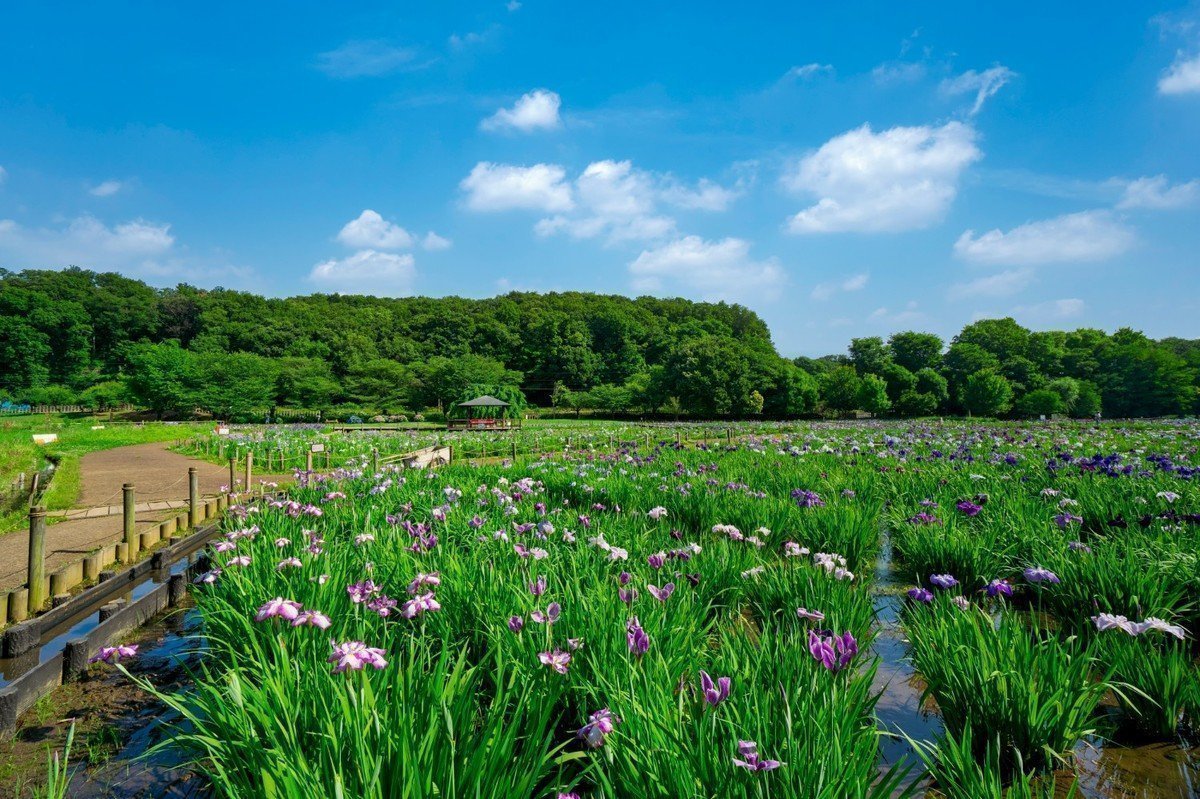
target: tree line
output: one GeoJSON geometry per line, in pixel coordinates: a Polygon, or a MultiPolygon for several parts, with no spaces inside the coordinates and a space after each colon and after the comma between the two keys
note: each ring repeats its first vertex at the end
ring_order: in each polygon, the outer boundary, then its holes
{"type": "Polygon", "coordinates": [[[205,411],[228,419],[255,418],[270,408],[304,408],[336,415],[444,411],[481,386],[561,412],[782,418],[862,412],[908,416],[940,414],[1157,416],[1196,413],[1200,391],[1200,340],[1155,340],[1131,330],[1030,331],[1009,318],[973,322],[947,343],[934,334],[910,331],[852,340],[847,353],[816,358],[781,358],[762,319],[741,305],[578,293],[512,293],[488,299],[320,295],[274,299],[227,289],[159,288],[116,274],[74,269],[0,272],[0,398],[40,404],[82,404],[101,407],[128,400],[170,418],[205,411]]]}

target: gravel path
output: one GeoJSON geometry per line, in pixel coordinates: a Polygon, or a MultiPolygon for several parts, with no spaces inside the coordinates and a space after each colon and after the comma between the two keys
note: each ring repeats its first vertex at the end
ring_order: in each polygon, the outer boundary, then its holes
{"type": "MultiPolygon", "coordinates": [[[[167,443],[152,443],[111,449],[87,454],[81,460],[81,494],[77,507],[84,508],[122,504],[122,483],[134,482],[137,502],[186,499],[188,494],[188,468],[194,465],[198,469],[201,493],[211,495],[228,483],[228,468],[197,460],[169,451],[167,443]]],[[[122,539],[122,520],[120,515],[65,521],[48,525],[46,546],[48,574],[106,544],[114,543],[122,539]]],[[[19,587],[25,583],[29,535],[24,530],[0,536],[0,591],[19,587]]],[[[136,514],[138,528],[145,528],[178,512],[169,510],[147,511],[136,514]]]]}

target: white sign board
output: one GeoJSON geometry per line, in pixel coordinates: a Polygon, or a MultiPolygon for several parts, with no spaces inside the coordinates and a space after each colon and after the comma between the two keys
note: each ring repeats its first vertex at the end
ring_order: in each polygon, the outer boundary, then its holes
{"type": "Polygon", "coordinates": [[[325,445],[322,443],[316,443],[311,445],[311,452],[316,453],[325,452],[325,445]]]}
{"type": "Polygon", "coordinates": [[[218,435],[223,436],[229,435],[229,427],[217,427],[216,431],[218,435]]]}
{"type": "Polygon", "coordinates": [[[31,436],[35,444],[44,445],[56,442],[58,438],[57,434],[49,433],[47,434],[35,434],[31,436]]]}
{"type": "Polygon", "coordinates": [[[91,430],[95,431],[96,430],[100,430],[105,429],[105,425],[93,425],[95,426],[91,426],[91,430]]]}

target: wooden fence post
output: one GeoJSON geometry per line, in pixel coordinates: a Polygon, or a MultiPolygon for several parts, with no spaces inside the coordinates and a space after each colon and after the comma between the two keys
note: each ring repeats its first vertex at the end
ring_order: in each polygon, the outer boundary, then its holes
{"type": "Polygon", "coordinates": [[[128,558],[132,561],[138,553],[140,546],[140,540],[135,530],[136,522],[136,504],[135,487],[133,483],[126,483],[122,485],[123,501],[123,528],[124,538],[127,548],[128,558]]]}
{"type": "Polygon", "coordinates": [[[237,468],[237,461],[236,456],[231,456],[229,459],[229,478],[228,493],[232,495],[236,494],[237,468]]]}
{"type": "Polygon", "coordinates": [[[253,462],[253,450],[248,450],[246,454],[246,459],[244,469],[244,489],[248,494],[251,490],[253,462]]]}
{"type": "Polygon", "coordinates": [[[380,467],[379,462],[380,460],[378,448],[372,448],[372,474],[378,474],[380,467]]]}
{"type": "Polygon", "coordinates": [[[305,462],[305,469],[306,473],[312,473],[313,469],[313,454],[310,446],[306,453],[305,462]]]}
{"type": "Polygon", "coordinates": [[[45,602],[45,559],[46,509],[40,505],[29,510],[29,540],[27,569],[28,591],[28,611],[30,615],[36,613],[45,602]]]}
{"type": "Polygon", "coordinates": [[[199,503],[199,480],[197,467],[189,467],[189,526],[194,529],[198,526],[201,519],[200,515],[201,511],[199,503]]]}

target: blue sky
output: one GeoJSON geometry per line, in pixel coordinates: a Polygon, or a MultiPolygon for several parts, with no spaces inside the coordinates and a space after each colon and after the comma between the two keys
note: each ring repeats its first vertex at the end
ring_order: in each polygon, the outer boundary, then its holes
{"type": "Polygon", "coordinates": [[[741,301],[766,318],[784,355],[842,352],[850,337],[921,328],[949,336],[975,317],[1010,314],[1036,328],[1133,325],[1155,336],[1200,337],[1200,4],[1007,2],[980,9],[947,3],[587,4],[502,0],[484,3],[207,3],[203,8],[154,3],[24,4],[8,9],[0,35],[0,266],[12,269],[77,265],[139,277],[157,285],[220,285],[280,296],[318,292],[489,296],[509,290],[581,290],[741,301]]]}

